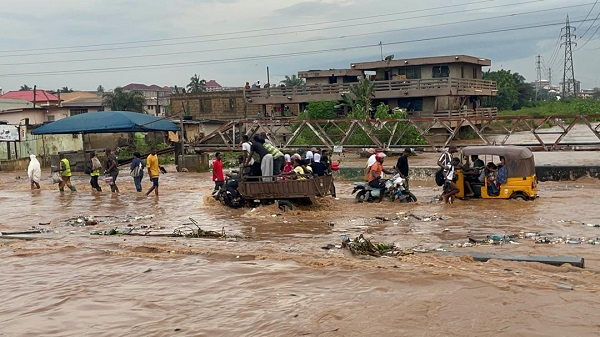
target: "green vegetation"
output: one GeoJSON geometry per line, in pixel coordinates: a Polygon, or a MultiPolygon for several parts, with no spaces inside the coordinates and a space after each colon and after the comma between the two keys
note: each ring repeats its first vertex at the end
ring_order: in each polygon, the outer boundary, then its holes
{"type": "Polygon", "coordinates": [[[304,112],[303,112],[297,117],[300,119],[325,120],[323,119],[335,119],[337,116],[336,112],[336,108],[337,102],[333,101],[312,101],[308,103],[308,104],[304,112]]]}
{"type": "Polygon", "coordinates": [[[201,80],[197,74],[196,74],[190,78],[190,82],[187,86],[188,90],[188,93],[195,94],[199,93],[207,91],[206,90],[206,80],[202,79],[201,80]]]}
{"type": "Polygon", "coordinates": [[[532,84],[526,83],[524,77],[517,73],[513,73],[509,70],[502,69],[497,71],[489,71],[484,74],[483,79],[488,80],[496,81],[498,90],[497,96],[490,98],[488,104],[489,106],[496,107],[501,111],[510,110],[516,110],[530,106],[534,103],[535,90],[532,84]]]}
{"type": "Polygon", "coordinates": [[[284,80],[283,80],[279,82],[283,84],[287,87],[293,87],[300,86],[304,86],[305,84],[304,80],[302,78],[298,78],[297,75],[292,75],[290,76],[286,75],[284,80]]]}
{"type": "Polygon", "coordinates": [[[374,95],[374,83],[366,78],[361,78],[359,82],[350,86],[350,94],[343,94],[343,101],[342,105],[351,108],[351,113],[347,116],[352,119],[364,119],[369,117],[369,113],[372,106],[372,99],[374,95]]]}
{"type": "MultiPolygon", "coordinates": [[[[167,143],[161,142],[145,143],[137,143],[135,142],[130,145],[126,147],[121,147],[116,149],[116,155],[121,159],[132,158],[134,152],[138,152],[143,155],[149,153],[152,147],[156,148],[157,150],[161,150],[169,147],[167,143]]],[[[173,164],[175,161],[175,155],[172,153],[164,155],[159,155],[159,164],[163,165],[166,164],[173,164]]]]}
{"type": "MultiPolygon", "coordinates": [[[[365,126],[370,128],[366,130],[356,127],[346,144],[350,145],[363,145],[368,146],[373,144],[369,134],[377,137],[381,139],[389,138],[392,133],[392,126],[381,124],[375,125],[368,124],[365,126]]],[[[339,106],[338,102],[328,101],[315,101],[308,104],[306,110],[297,119],[326,120],[337,118],[336,110],[339,106]]],[[[418,131],[408,122],[402,122],[394,132],[394,137],[398,137],[406,128],[406,131],[398,143],[410,145],[425,144],[425,140],[421,137],[418,131]]],[[[344,136],[344,132],[352,126],[350,122],[338,123],[339,128],[331,124],[323,126],[327,136],[335,142],[341,140],[344,136]]],[[[375,119],[406,119],[408,115],[404,112],[399,112],[391,113],[389,106],[380,102],[375,111],[375,119]]],[[[294,143],[302,145],[310,145],[322,143],[312,130],[308,128],[302,130],[294,143]]],[[[347,119],[365,119],[367,115],[364,107],[360,107],[347,117],[347,119]]],[[[298,128],[301,124],[297,124],[294,130],[298,128]]]]}
{"type": "Polygon", "coordinates": [[[600,101],[590,98],[585,99],[583,98],[574,98],[572,99],[567,99],[555,101],[550,101],[536,102],[531,106],[512,111],[500,111],[498,115],[528,115],[537,116],[560,115],[571,115],[594,114],[600,114],[600,101]]]}
{"type": "Polygon", "coordinates": [[[103,95],[103,104],[106,106],[110,106],[111,110],[116,111],[130,111],[135,112],[144,113],[144,108],[146,104],[146,100],[142,92],[134,91],[127,92],[121,87],[116,87],[113,92],[108,92],[103,95]]]}

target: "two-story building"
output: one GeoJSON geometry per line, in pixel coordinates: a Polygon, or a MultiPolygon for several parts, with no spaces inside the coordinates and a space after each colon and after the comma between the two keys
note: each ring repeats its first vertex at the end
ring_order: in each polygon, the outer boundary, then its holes
{"type": "Polygon", "coordinates": [[[142,93],[146,99],[145,113],[156,116],[165,116],[169,105],[171,90],[169,87],[161,87],[157,85],[148,85],[136,83],[132,83],[123,87],[123,91],[129,92],[134,91],[142,93]]]}
{"type": "Polygon", "coordinates": [[[299,77],[306,79],[306,85],[297,87],[257,88],[246,89],[246,95],[249,104],[262,106],[266,112],[267,106],[298,104],[300,111],[309,101],[341,101],[344,94],[349,94],[351,86],[361,78],[368,78],[374,82],[373,102],[374,106],[381,102],[386,104],[391,108],[405,108],[411,116],[468,116],[495,115],[496,109],[492,107],[482,108],[482,98],[497,95],[496,82],[483,80],[483,67],[491,66],[491,60],[462,55],[432,57],[353,63],[349,69],[315,70],[299,72],[299,77]]]}

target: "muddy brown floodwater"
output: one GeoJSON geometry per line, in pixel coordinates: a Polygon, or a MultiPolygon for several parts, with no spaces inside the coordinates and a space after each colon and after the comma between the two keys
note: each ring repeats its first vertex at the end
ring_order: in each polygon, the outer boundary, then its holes
{"type": "Polygon", "coordinates": [[[588,179],[570,182],[541,182],[538,200],[532,202],[516,201],[469,200],[447,205],[429,202],[438,190],[427,182],[411,182],[412,190],[420,201],[415,204],[354,204],[350,182],[337,182],[340,199],[324,198],[315,205],[284,213],[273,206],[236,210],[225,208],[207,196],[212,189],[209,174],[169,173],[161,177],[160,199],[137,195],[130,177],[120,178],[121,195],[92,194],[86,177],[74,177],[78,192],[61,195],[46,177],[42,190],[30,191],[26,179],[15,179],[15,172],[0,174],[1,233],[39,229],[45,233],[28,235],[29,240],[0,237],[0,336],[365,336],[374,335],[415,336],[596,336],[600,334],[600,246],[586,243],[600,236],[600,218],[598,196],[599,181],[588,179]],[[520,254],[584,256],[587,268],[501,261],[476,262],[466,257],[451,257],[434,251],[395,257],[354,256],[345,249],[321,249],[328,244],[338,245],[343,234],[353,238],[361,234],[376,241],[421,251],[442,250],[520,254]],[[577,242],[583,238],[583,244],[537,244],[530,238],[515,239],[513,244],[464,246],[469,238],[523,233],[540,233],[577,242]],[[230,239],[110,235],[89,235],[114,229],[157,234],[189,229],[190,216],[205,230],[224,231],[230,239]],[[94,224],[69,220],[92,215],[94,224]]]}

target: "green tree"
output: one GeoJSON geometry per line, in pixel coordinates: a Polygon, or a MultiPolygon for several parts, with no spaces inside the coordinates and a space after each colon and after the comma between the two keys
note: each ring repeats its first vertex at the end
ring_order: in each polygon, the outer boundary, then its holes
{"type": "Polygon", "coordinates": [[[32,90],[32,88],[25,84],[21,86],[19,90],[20,91],[27,91],[32,90]]]}
{"type": "Polygon", "coordinates": [[[305,86],[305,83],[303,79],[296,76],[297,75],[292,75],[290,76],[286,75],[284,80],[283,80],[279,82],[283,84],[287,87],[305,86]]]}
{"type": "Polygon", "coordinates": [[[357,83],[350,85],[350,94],[343,94],[341,106],[347,106],[351,108],[352,112],[348,117],[360,119],[369,117],[369,113],[372,106],[372,99],[374,95],[374,83],[367,78],[363,78],[357,83]]]}
{"type": "Polygon", "coordinates": [[[56,91],[60,91],[62,93],[69,93],[73,92],[73,89],[68,87],[69,86],[65,86],[61,88],[56,91]]]}
{"type": "Polygon", "coordinates": [[[516,110],[531,105],[535,96],[535,88],[530,84],[525,82],[525,78],[518,73],[513,73],[509,70],[502,69],[497,71],[488,71],[484,74],[483,78],[487,80],[492,80],[496,82],[498,91],[496,96],[491,98],[491,105],[496,107],[500,110],[516,110]]]}
{"type": "Polygon", "coordinates": [[[512,107],[518,103],[518,93],[514,78],[510,71],[502,69],[497,71],[488,71],[484,74],[483,79],[495,81],[497,85],[497,95],[491,98],[491,105],[496,107],[500,110],[512,110],[512,107]]]}
{"type": "Polygon", "coordinates": [[[101,85],[99,85],[96,90],[98,95],[101,96],[103,96],[105,91],[104,87],[101,85]]]}
{"type": "Polygon", "coordinates": [[[337,116],[336,112],[336,108],[337,102],[333,101],[312,101],[308,103],[305,112],[304,111],[300,117],[303,119],[321,120],[328,119],[335,119],[337,116]]]}
{"type": "Polygon", "coordinates": [[[199,78],[197,74],[196,74],[190,78],[190,82],[187,86],[188,90],[187,92],[190,93],[195,94],[206,91],[206,80],[202,79],[199,78]]]}
{"type": "Polygon", "coordinates": [[[124,91],[122,87],[116,87],[113,92],[108,92],[103,95],[103,102],[105,106],[109,106],[113,111],[128,111],[144,113],[144,108],[146,104],[146,100],[142,92],[135,91],[129,91],[131,92],[124,91]]]}

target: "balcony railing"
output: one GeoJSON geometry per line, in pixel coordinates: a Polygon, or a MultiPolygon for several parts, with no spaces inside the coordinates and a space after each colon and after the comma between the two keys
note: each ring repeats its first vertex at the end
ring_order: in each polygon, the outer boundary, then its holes
{"type": "MultiPolygon", "coordinates": [[[[459,95],[463,93],[470,94],[481,92],[483,94],[495,94],[496,87],[496,83],[493,81],[474,79],[450,78],[440,78],[438,79],[422,79],[400,80],[374,81],[374,93],[376,98],[380,94],[388,96],[393,93],[397,92],[399,94],[409,92],[414,95],[418,94],[424,96],[432,94],[432,92],[447,89],[449,94],[451,93],[459,95]]],[[[256,98],[268,98],[285,97],[291,99],[298,96],[321,95],[339,95],[350,92],[350,88],[353,83],[345,83],[343,84],[310,85],[295,87],[282,87],[254,89],[250,89],[246,90],[246,97],[251,99],[256,98]]]]}

